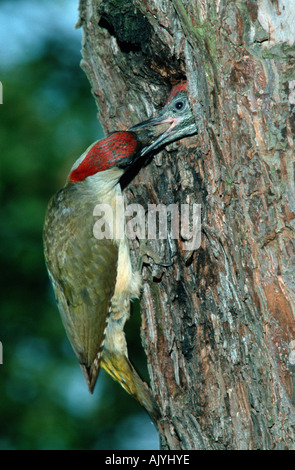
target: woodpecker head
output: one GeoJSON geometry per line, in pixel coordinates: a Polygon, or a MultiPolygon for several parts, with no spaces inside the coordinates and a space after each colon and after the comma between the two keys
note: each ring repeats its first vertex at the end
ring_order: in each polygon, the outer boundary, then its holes
{"type": "Polygon", "coordinates": [[[186,82],[182,82],[172,88],[171,92],[166,105],[156,117],[138,124],[125,131],[114,132],[104,139],[98,141],[91,145],[81,157],[76,161],[71,170],[69,177],[69,182],[76,183],[84,180],[89,176],[114,168],[123,170],[114,174],[119,179],[126,170],[143,156],[173,141],[197,132],[197,127],[195,123],[186,92],[186,82]]]}
{"type": "Polygon", "coordinates": [[[97,173],[100,173],[115,167],[118,167],[123,169],[129,166],[139,154],[142,145],[134,133],[127,131],[118,131],[111,134],[106,138],[96,142],[89,147],[75,163],[72,168],[69,177],[69,181],[75,183],[85,180],[88,176],[92,176],[97,173]]]}
{"type": "Polygon", "coordinates": [[[173,87],[169,97],[167,103],[157,116],[134,126],[129,129],[129,131],[135,131],[139,136],[141,132],[149,134],[149,139],[151,142],[153,136],[154,140],[151,144],[146,146],[141,150],[140,155],[144,155],[169,143],[189,135],[195,134],[198,130],[191,110],[186,91],[186,82],[181,82],[181,83],[173,87]]]}

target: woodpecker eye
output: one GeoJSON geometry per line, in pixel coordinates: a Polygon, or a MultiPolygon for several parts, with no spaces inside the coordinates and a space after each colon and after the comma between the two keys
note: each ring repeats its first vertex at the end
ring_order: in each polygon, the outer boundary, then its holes
{"type": "Polygon", "coordinates": [[[178,100],[174,105],[174,107],[175,111],[179,111],[183,110],[183,109],[185,106],[185,101],[183,100],[178,100]]]}

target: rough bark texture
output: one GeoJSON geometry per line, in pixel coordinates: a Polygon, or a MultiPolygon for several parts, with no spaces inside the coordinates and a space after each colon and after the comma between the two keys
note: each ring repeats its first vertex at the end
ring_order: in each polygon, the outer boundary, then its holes
{"type": "Polygon", "coordinates": [[[295,449],[295,326],[294,233],[295,199],[294,195],[295,65],[295,4],[286,0],[245,0],[240,2],[203,0],[80,0],[80,11],[84,34],[82,66],[89,78],[99,109],[99,117],[106,131],[125,128],[152,115],[157,105],[164,104],[170,86],[187,76],[189,96],[200,134],[171,145],[142,170],[126,190],[129,201],[140,203],[200,203],[202,207],[202,241],[199,250],[188,252],[183,249],[183,240],[155,240],[150,245],[166,260],[175,255],[170,268],[146,267],[142,301],[143,339],[148,359],[152,388],[163,414],[159,427],[164,449],[295,449]]]}

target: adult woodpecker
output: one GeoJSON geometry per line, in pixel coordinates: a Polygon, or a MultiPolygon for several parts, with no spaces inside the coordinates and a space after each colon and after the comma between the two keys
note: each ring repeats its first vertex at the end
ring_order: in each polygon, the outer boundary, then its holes
{"type": "Polygon", "coordinates": [[[120,181],[129,167],[149,152],[154,151],[172,141],[197,132],[197,130],[186,93],[186,82],[173,87],[167,103],[158,116],[135,126],[126,131],[115,132],[91,145],[73,165],[65,185],[50,201],[44,227],[44,242],[46,263],[50,279],[53,285],[58,306],[66,332],[79,361],[89,389],[92,392],[98,376],[100,365],[146,408],[152,418],[156,419],[158,414],[157,407],[149,389],[143,382],[129,361],[124,331],[124,325],[130,314],[130,300],[139,296],[141,285],[141,274],[132,270],[128,244],[126,235],[119,239],[112,224],[116,217],[105,221],[113,232],[111,238],[97,239],[94,235],[94,208],[99,204],[107,204],[116,213],[116,198],[122,194],[120,181]]]}

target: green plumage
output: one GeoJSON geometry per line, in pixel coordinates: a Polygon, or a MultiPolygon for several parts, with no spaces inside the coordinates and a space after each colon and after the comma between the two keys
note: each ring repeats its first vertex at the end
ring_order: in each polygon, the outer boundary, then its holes
{"type": "Polygon", "coordinates": [[[94,361],[101,353],[109,312],[110,300],[113,294],[116,281],[117,269],[118,249],[113,240],[97,240],[93,234],[93,228],[95,221],[93,210],[96,204],[100,203],[98,195],[89,193],[87,198],[80,198],[80,192],[83,182],[78,185],[69,183],[53,197],[49,205],[44,228],[44,242],[46,263],[54,289],[61,317],[69,339],[81,365],[89,369],[94,361]]]}

